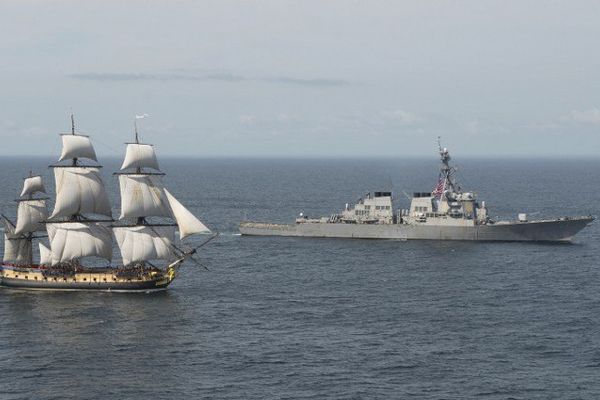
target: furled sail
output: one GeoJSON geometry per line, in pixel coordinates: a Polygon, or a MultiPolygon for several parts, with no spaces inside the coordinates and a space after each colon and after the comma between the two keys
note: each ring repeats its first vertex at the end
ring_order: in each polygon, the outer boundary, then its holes
{"type": "Polygon", "coordinates": [[[52,251],[51,264],[53,265],[78,259],[84,257],[94,256],[103,258],[109,261],[112,259],[112,238],[111,229],[106,226],[96,223],[53,223],[47,225],[48,232],[52,251]]]}
{"type": "Polygon", "coordinates": [[[168,190],[164,189],[164,191],[169,202],[171,209],[179,227],[180,238],[183,239],[190,235],[198,233],[210,233],[210,230],[175,198],[168,190]]]}
{"type": "Polygon", "coordinates": [[[33,199],[31,200],[24,200],[19,202],[18,206],[16,227],[15,230],[15,234],[20,235],[22,234],[45,230],[45,225],[43,221],[47,220],[48,216],[46,205],[46,201],[43,199],[33,199]]]}
{"type": "Polygon", "coordinates": [[[88,136],[80,135],[64,134],[61,135],[63,144],[62,152],[59,161],[75,158],[85,158],[97,161],[96,154],[90,139],[88,136]]]}
{"type": "Polygon", "coordinates": [[[35,176],[31,177],[25,178],[22,192],[21,193],[21,197],[33,195],[34,193],[39,192],[45,193],[45,188],[43,184],[41,176],[35,176]]]}
{"type": "Polygon", "coordinates": [[[42,265],[51,265],[52,263],[52,251],[42,243],[38,243],[39,247],[40,256],[40,260],[39,264],[42,265]]]}
{"type": "Polygon", "coordinates": [[[83,168],[79,167],[62,167],[54,169],[56,185],[56,202],[51,218],[60,217],[69,217],[76,214],[81,214],[88,213],[105,215],[111,217],[111,209],[108,197],[98,168],[90,167],[83,168]]]}
{"type": "Polygon", "coordinates": [[[124,265],[128,265],[132,263],[153,260],[164,260],[172,258],[173,255],[171,243],[174,235],[175,227],[171,226],[147,226],[141,225],[132,227],[113,227],[113,231],[119,248],[121,253],[124,265]]]}
{"type": "Polygon", "coordinates": [[[27,264],[31,263],[32,257],[32,250],[31,241],[21,235],[15,234],[15,226],[5,218],[3,218],[5,233],[4,232],[5,242],[3,260],[5,262],[14,262],[20,264],[27,264]]]}
{"type": "Polygon", "coordinates": [[[125,158],[120,170],[123,170],[129,168],[152,168],[156,170],[159,170],[158,162],[152,145],[146,144],[131,143],[127,145],[125,158]]]}
{"type": "Polygon", "coordinates": [[[171,217],[172,215],[167,199],[165,195],[160,177],[155,175],[139,174],[129,174],[127,175],[119,175],[121,199],[121,213],[120,218],[131,218],[155,216],[160,217],[171,217]]]}

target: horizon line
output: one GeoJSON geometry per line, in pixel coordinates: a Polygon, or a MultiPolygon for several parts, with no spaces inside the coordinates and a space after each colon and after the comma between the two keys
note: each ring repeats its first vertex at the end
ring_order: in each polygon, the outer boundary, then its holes
{"type": "MultiPolygon", "coordinates": [[[[367,160],[380,159],[384,160],[395,159],[427,159],[438,160],[438,156],[420,155],[230,155],[226,154],[206,155],[185,155],[161,154],[159,158],[168,160],[179,159],[197,160],[204,159],[223,159],[258,160],[262,159],[267,160],[287,160],[291,159],[296,160],[353,160],[362,159],[367,160]]],[[[460,156],[460,159],[471,159],[478,160],[487,159],[491,160],[508,159],[562,159],[566,160],[581,159],[593,160],[600,159],[600,154],[537,154],[533,155],[519,154],[510,155],[504,154],[480,155],[465,154],[460,156]]],[[[56,154],[41,155],[43,154],[0,154],[0,158],[10,159],[21,158],[56,158],[56,154]]],[[[122,159],[121,155],[107,155],[105,156],[100,153],[100,158],[109,159],[122,159]]]]}

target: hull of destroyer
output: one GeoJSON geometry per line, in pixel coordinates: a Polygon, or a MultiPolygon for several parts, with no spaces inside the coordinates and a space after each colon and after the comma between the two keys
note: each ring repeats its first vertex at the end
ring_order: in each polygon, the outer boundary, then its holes
{"type": "Polygon", "coordinates": [[[391,239],[408,240],[451,240],[474,241],[568,241],[588,224],[593,221],[593,217],[581,217],[579,218],[548,220],[527,222],[501,223],[482,225],[447,226],[420,224],[365,224],[319,223],[275,224],[247,222],[243,223],[239,227],[241,235],[264,236],[324,237],[337,238],[391,239]]]}
{"type": "Polygon", "coordinates": [[[0,286],[18,289],[43,290],[70,291],[100,291],[143,292],[163,290],[173,281],[170,277],[162,273],[154,274],[150,273],[136,276],[120,276],[114,271],[88,271],[62,274],[39,268],[20,268],[8,265],[0,265],[0,286]]]}

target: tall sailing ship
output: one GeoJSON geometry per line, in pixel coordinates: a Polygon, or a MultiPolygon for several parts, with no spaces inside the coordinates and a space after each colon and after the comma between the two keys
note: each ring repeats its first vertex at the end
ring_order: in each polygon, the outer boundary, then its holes
{"type": "Polygon", "coordinates": [[[113,220],[111,207],[92,143],[89,136],[75,133],[74,119],[71,115],[71,134],[62,134],[62,151],[58,163],[51,165],[55,176],[56,196],[53,212],[48,216],[46,197],[39,197],[46,192],[41,176],[31,175],[24,179],[23,189],[19,198],[16,223],[3,215],[5,246],[3,262],[0,266],[0,285],[14,288],[72,290],[148,291],[165,289],[176,277],[182,264],[196,253],[197,249],[216,236],[211,235],[197,247],[184,249],[174,237],[178,229],[180,241],[193,234],[211,234],[210,230],[175,198],[162,184],[161,179],[164,173],[160,171],[153,145],[140,143],[136,126],[134,143],[126,143],[126,154],[120,171],[116,173],[120,183],[121,211],[118,221],[113,220]],[[115,241],[121,256],[121,263],[115,266],[111,265],[115,241]],[[33,242],[39,245],[39,263],[33,260],[33,242]],[[93,259],[109,261],[103,266],[94,266],[93,259]],[[47,236],[49,246],[43,243],[47,236]]]}

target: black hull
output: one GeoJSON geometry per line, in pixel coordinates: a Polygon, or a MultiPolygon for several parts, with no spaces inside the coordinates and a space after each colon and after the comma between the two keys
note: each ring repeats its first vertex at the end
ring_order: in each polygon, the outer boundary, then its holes
{"type": "Polygon", "coordinates": [[[42,290],[67,291],[104,291],[127,292],[145,292],[163,290],[167,288],[176,276],[175,271],[167,272],[156,270],[147,270],[141,271],[110,269],[101,269],[97,270],[83,269],[69,272],[50,268],[42,268],[38,266],[20,267],[5,264],[0,266],[0,286],[15,289],[42,290]]]}
{"type": "Polygon", "coordinates": [[[22,279],[6,278],[0,279],[0,286],[8,288],[18,289],[41,290],[79,291],[103,291],[144,292],[162,290],[166,289],[170,283],[159,284],[157,281],[127,282],[82,282],[26,281],[22,279]]]}

